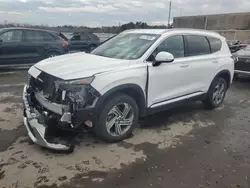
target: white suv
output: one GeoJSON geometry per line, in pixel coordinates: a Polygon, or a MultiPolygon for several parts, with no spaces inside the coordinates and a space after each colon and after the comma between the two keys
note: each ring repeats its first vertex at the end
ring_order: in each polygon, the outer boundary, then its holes
{"type": "Polygon", "coordinates": [[[234,71],[234,62],[225,39],[217,33],[199,30],[183,29],[162,30],[131,30],[125,31],[101,45],[89,54],[85,53],[78,53],[56,57],[44,60],[31,67],[29,71],[29,83],[25,86],[23,96],[25,108],[24,121],[30,137],[34,142],[45,147],[61,150],[70,149],[68,144],[58,144],[48,137],[50,130],[56,127],[65,129],[69,131],[76,131],[86,126],[92,129],[100,139],[110,142],[123,140],[131,133],[139,118],[174,106],[180,103],[192,100],[202,100],[206,108],[215,108],[221,105],[232,80],[234,71]]]}

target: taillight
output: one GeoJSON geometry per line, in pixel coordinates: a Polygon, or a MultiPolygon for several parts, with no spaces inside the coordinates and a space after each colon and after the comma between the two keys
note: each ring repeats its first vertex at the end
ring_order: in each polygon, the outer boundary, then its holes
{"type": "Polygon", "coordinates": [[[62,44],[63,47],[67,47],[69,45],[68,42],[64,41],[62,44]]]}

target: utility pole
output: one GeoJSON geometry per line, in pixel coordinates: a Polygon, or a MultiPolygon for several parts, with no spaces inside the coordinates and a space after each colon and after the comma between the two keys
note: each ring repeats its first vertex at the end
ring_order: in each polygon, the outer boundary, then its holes
{"type": "Polygon", "coordinates": [[[168,23],[168,29],[170,27],[170,23],[171,13],[171,5],[172,5],[170,0],[169,5],[169,10],[168,23]]]}

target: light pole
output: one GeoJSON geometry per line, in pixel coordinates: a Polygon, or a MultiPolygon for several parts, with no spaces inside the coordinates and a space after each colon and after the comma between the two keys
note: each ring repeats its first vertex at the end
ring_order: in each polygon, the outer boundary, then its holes
{"type": "Polygon", "coordinates": [[[170,0],[169,6],[169,10],[168,23],[168,29],[170,27],[170,23],[171,13],[171,7],[172,5],[170,0]]]}

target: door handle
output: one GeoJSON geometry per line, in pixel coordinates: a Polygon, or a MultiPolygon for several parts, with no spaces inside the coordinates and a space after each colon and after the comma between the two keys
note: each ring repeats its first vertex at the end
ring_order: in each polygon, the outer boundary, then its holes
{"type": "Polygon", "coordinates": [[[185,68],[189,66],[189,64],[181,64],[180,66],[181,68],[185,68]]]}
{"type": "Polygon", "coordinates": [[[218,60],[212,60],[212,63],[218,63],[218,60]]]}

